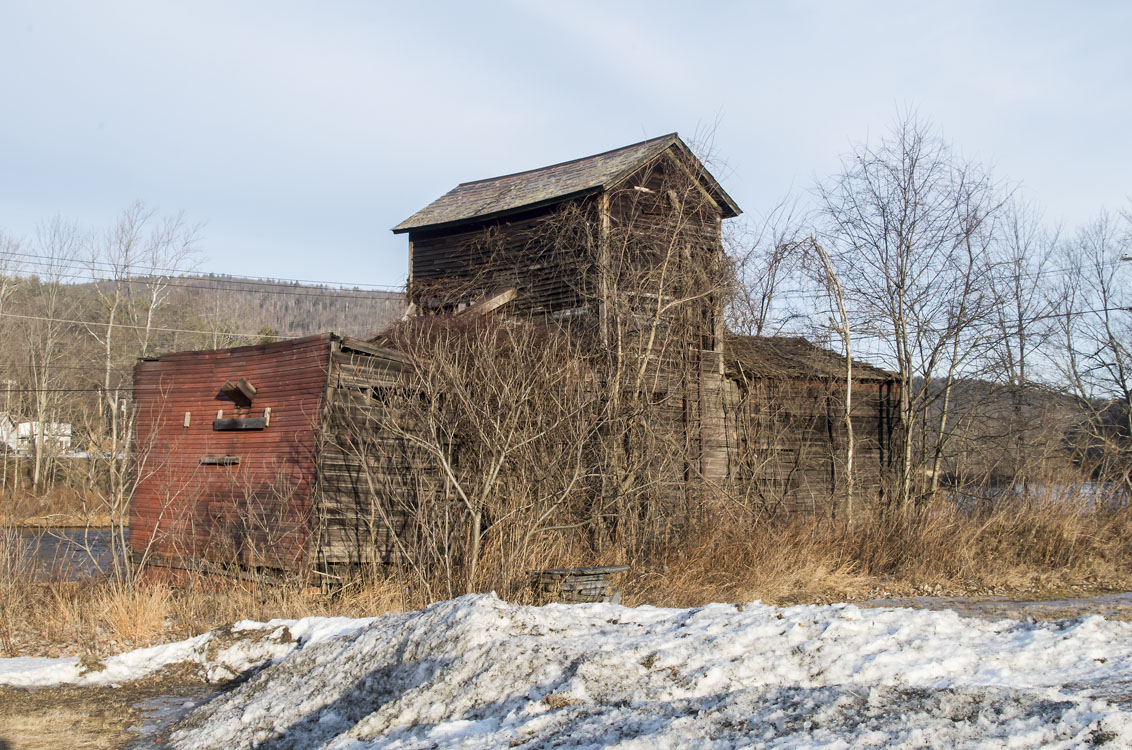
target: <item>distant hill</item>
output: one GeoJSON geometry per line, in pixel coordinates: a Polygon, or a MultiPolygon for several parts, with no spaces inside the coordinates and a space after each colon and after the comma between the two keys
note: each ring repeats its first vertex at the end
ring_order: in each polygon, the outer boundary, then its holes
{"type": "MultiPolygon", "coordinates": [[[[217,274],[177,276],[164,282],[168,293],[166,309],[178,311],[181,316],[198,321],[191,327],[237,334],[255,334],[268,331],[280,338],[296,337],[329,331],[359,337],[370,337],[401,317],[405,309],[404,296],[401,292],[334,287],[323,285],[249,278],[217,274]]],[[[144,297],[148,280],[138,280],[134,292],[144,297]]],[[[108,287],[110,282],[98,282],[98,286],[108,287]]],[[[240,337],[239,343],[247,343],[245,335],[240,337]]]]}
{"type": "Polygon", "coordinates": [[[205,320],[230,322],[240,333],[254,333],[266,328],[273,330],[280,337],[293,337],[328,331],[360,337],[370,337],[402,316],[405,308],[404,295],[400,292],[340,288],[294,282],[258,280],[224,275],[207,275],[179,277],[171,281],[170,295],[205,320]]]}

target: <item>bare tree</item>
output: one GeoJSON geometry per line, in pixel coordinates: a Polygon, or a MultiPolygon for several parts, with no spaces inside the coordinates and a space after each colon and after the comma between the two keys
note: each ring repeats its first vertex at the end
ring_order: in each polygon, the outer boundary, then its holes
{"type": "Polygon", "coordinates": [[[68,354],[68,345],[75,323],[71,316],[72,301],[68,293],[68,284],[75,276],[83,240],[81,233],[74,225],[57,218],[38,229],[35,246],[39,273],[29,280],[27,288],[28,314],[22,327],[28,382],[34,418],[32,485],[37,492],[43,489],[48,451],[59,437],[53,433],[58,422],[58,409],[66,389],[59,366],[68,354]]]}
{"type": "Polygon", "coordinates": [[[1056,305],[1048,279],[1053,269],[1054,252],[1059,242],[1059,232],[1046,230],[1036,209],[1030,204],[1013,201],[1007,205],[999,224],[999,235],[992,248],[993,264],[989,278],[992,292],[1000,304],[995,306],[990,322],[993,332],[988,354],[991,380],[1000,384],[1005,391],[992,394],[996,399],[1004,395],[1009,402],[1009,418],[1001,429],[1013,437],[1008,468],[1012,482],[1025,494],[1030,475],[1049,453],[1050,441],[1045,438],[1043,420],[1035,418],[1031,395],[1041,392],[1037,385],[1038,375],[1043,362],[1048,362],[1048,347],[1055,332],[1053,311],[1056,305]]]}
{"type": "Polygon", "coordinates": [[[832,314],[831,327],[839,338],[845,361],[844,388],[842,419],[846,432],[845,467],[846,496],[845,505],[845,518],[851,522],[854,510],[855,473],[854,469],[855,435],[853,420],[853,334],[844,290],[832,260],[820,243],[812,237],[801,247],[812,264],[811,272],[825,291],[832,314]]]}
{"type": "Polygon", "coordinates": [[[96,463],[105,460],[105,484],[97,483],[93,486],[114,523],[114,551],[126,549],[125,515],[134,481],[129,454],[134,426],[133,416],[125,389],[133,362],[149,353],[156,316],[166,301],[169,284],[175,275],[191,269],[197,257],[195,246],[196,228],[185,224],[182,215],[159,219],[155,211],[138,202],[126,210],[113,227],[89,244],[87,263],[104,322],[87,325],[87,331],[102,349],[102,391],[100,395],[99,422],[91,434],[91,453],[96,463]],[[128,334],[119,342],[117,336],[123,329],[128,334]]]}
{"type": "Polygon", "coordinates": [[[1064,346],[1061,368],[1075,396],[1088,417],[1084,426],[1084,445],[1079,449],[1082,457],[1095,463],[1100,476],[1119,482],[1127,491],[1132,490],[1132,346],[1132,263],[1132,218],[1126,215],[1119,219],[1103,214],[1066,243],[1063,259],[1067,269],[1058,296],[1059,333],[1064,346]]]}
{"type": "Polygon", "coordinates": [[[528,568],[539,566],[538,554],[555,532],[577,530],[588,474],[594,416],[591,383],[566,338],[549,327],[528,323],[505,323],[488,319],[444,316],[408,320],[387,333],[389,344],[408,353],[408,366],[395,386],[378,386],[343,394],[331,407],[329,439],[362,470],[358,485],[371,502],[357,513],[373,550],[383,538],[394,548],[394,556],[429,591],[447,597],[482,588],[516,590],[528,568]]]}
{"type": "Polygon", "coordinates": [[[919,476],[929,474],[928,494],[937,490],[942,460],[949,434],[950,402],[955,381],[987,341],[981,323],[994,308],[994,300],[986,283],[988,266],[986,249],[1001,202],[989,175],[977,165],[961,161],[929,127],[911,117],[904,117],[878,145],[862,145],[844,162],[842,174],[817,189],[821,204],[821,240],[839,277],[855,328],[868,333],[900,380],[902,444],[899,502],[905,508],[913,497],[919,476]],[[928,406],[936,401],[937,418],[930,420],[928,406]]]}
{"type": "MultiPolygon", "coordinates": [[[[11,328],[4,313],[8,311],[6,306],[9,298],[18,285],[18,275],[22,269],[22,243],[16,238],[0,230],[0,339],[6,339],[11,328]]],[[[16,373],[4,370],[2,384],[5,390],[4,417],[4,445],[0,448],[3,452],[3,466],[0,478],[0,491],[6,491],[8,486],[9,468],[11,443],[16,437],[12,432],[17,426],[12,414],[12,387],[19,383],[11,377],[16,373]]]]}
{"type": "Polygon", "coordinates": [[[795,211],[795,203],[787,199],[776,205],[753,232],[735,231],[725,238],[733,275],[732,290],[726,309],[726,325],[730,332],[748,335],[775,335],[791,322],[803,316],[800,311],[790,309],[784,304],[796,290],[788,289],[789,285],[798,281],[800,255],[797,251],[806,237],[802,219],[795,211]]]}

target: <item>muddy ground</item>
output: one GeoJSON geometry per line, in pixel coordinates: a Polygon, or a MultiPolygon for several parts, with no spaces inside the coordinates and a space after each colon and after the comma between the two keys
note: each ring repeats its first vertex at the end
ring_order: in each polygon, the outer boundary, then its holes
{"type": "Polygon", "coordinates": [[[17,688],[0,686],[0,750],[57,750],[64,747],[83,750],[162,748],[165,731],[191,709],[209,700],[226,688],[204,683],[195,669],[179,669],[174,666],[152,677],[114,687],[85,687],[17,688]]]}
{"type": "MultiPolygon", "coordinates": [[[[174,666],[154,676],[117,687],[60,687],[29,689],[0,686],[0,750],[53,750],[57,748],[138,750],[164,747],[165,733],[186,713],[239,682],[221,686],[205,684],[196,668],[174,666]]],[[[864,607],[899,606],[934,609],[952,609],[964,616],[997,619],[1059,620],[1094,614],[1117,620],[1132,620],[1132,591],[1085,598],[1037,601],[1022,601],[998,598],[922,596],[874,599],[856,603],[864,607]]],[[[1132,683],[1118,686],[1111,699],[1132,703],[1132,683]]]]}

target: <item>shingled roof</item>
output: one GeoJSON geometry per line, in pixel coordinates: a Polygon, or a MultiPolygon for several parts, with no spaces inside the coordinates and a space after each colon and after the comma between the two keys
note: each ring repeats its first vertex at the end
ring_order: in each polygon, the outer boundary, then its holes
{"type": "MultiPolygon", "coordinates": [[[[749,379],[770,377],[808,379],[845,378],[845,358],[840,354],[818,346],[803,338],[797,337],[765,337],[728,334],[725,338],[725,363],[729,374],[749,379]]],[[[894,380],[896,375],[854,358],[853,365],[854,381],[879,382],[894,380]]]]}
{"type": "Polygon", "coordinates": [[[666,135],[599,154],[533,170],[461,184],[393,228],[394,233],[448,226],[500,217],[518,211],[554,204],[565,200],[611,189],[664,152],[671,149],[693,168],[704,187],[720,207],[724,219],[737,216],[741,210],[675,133],[666,135]]]}

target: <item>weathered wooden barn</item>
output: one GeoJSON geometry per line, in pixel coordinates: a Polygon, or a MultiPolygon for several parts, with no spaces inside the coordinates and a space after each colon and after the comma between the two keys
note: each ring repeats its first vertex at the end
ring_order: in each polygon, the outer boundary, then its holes
{"type": "MultiPolygon", "coordinates": [[[[848,440],[844,414],[846,362],[843,357],[801,338],[741,336],[730,335],[725,338],[725,406],[727,421],[730,490],[732,499],[745,502],[767,512],[827,512],[831,503],[844,503],[846,486],[844,462],[848,440]]],[[[853,361],[852,423],[854,430],[854,478],[861,498],[881,495],[894,467],[898,394],[893,374],[859,361],[853,361]]]]}
{"type": "MultiPolygon", "coordinates": [[[[461,184],[394,228],[409,237],[408,301],[411,316],[487,314],[553,326],[582,342],[587,376],[615,399],[639,398],[647,429],[677,457],[664,481],[667,496],[744,503],[770,511],[829,512],[844,483],[843,358],[802,340],[730,336],[723,328],[723,222],[741,210],[675,133],[597,155],[517,174],[461,184]]],[[[341,418],[359,398],[371,406],[404,385],[412,351],[393,352],[378,338],[366,342],[328,335],[221,351],[178,353],[140,362],[135,370],[137,489],[131,509],[130,534],[133,557],[176,567],[289,569],[304,561],[317,570],[392,559],[412,535],[398,515],[399,495],[434,491],[439,481],[401,438],[372,435],[358,441],[359,422],[341,418]],[[371,458],[350,447],[364,444],[382,453],[376,482],[371,458]]],[[[855,474],[861,495],[880,492],[893,458],[896,385],[889,373],[856,363],[854,392],[855,474]]]]}
{"type": "Polygon", "coordinates": [[[328,333],[289,341],[219,350],[181,352],[139,361],[134,372],[136,489],[129,512],[130,551],[137,562],[210,571],[237,568],[282,570],[313,560],[325,565],[354,561],[378,540],[357,537],[357,499],[372,500],[372,489],[359,487],[348,456],[327,431],[336,410],[383,387],[398,383],[406,360],[398,353],[361,341],[328,333]]]}

